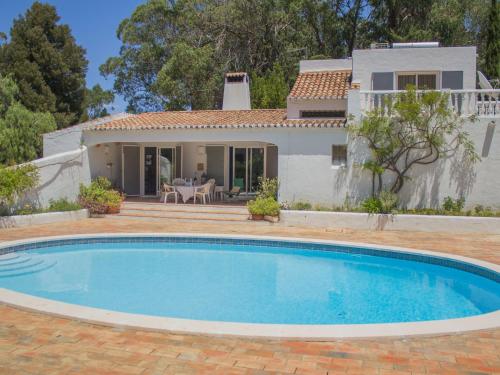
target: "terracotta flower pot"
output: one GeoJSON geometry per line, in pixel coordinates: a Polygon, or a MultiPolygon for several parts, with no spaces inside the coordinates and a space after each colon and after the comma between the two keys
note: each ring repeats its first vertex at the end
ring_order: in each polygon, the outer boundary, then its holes
{"type": "Polygon", "coordinates": [[[107,213],[108,214],[116,214],[120,213],[120,206],[108,206],[107,213]]]}
{"type": "Polygon", "coordinates": [[[262,220],[264,219],[264,215],[258,215],[252,214],[251,216],[252,220],[262,220]]]}

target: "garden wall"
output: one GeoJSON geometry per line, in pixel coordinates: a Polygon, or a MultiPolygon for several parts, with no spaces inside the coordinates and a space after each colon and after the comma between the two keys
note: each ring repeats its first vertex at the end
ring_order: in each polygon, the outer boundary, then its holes
{"type": "Polygon", "coordinates": [[[480,217],[413,215],[393,215],[339,212],[326,212],[282,210],[280,216],[280,224],[290,226],[329,228],[341,229],[342,228],[366,230],[390,230],[455,233],[489,233],[500,234],[500,218],[480,217]]]}
{"type": "Polygon", "coordinates": [[[37,207],[44,207],[48,206],[51,199],[55,200],[65,198],[71,201],[75,201],[78,196],[80,183],[89,184],[91,179],[90,174],[88,154],[85,145],[73,151],[59,153],[30,162],[39,168],[40,179],[37,187],[27,194],[21,205],[28,203],[37,207]]]}
{"type": "Polygon", "coordinates": [[[89,217],[89,213],[87,209],[82,209],[82,210],[59,212],[53,212],[28,215],[20,215],[0,217],[0,228],[7,228],[24,227],[34,225],[72,221],[84,219],[89,217]]]}

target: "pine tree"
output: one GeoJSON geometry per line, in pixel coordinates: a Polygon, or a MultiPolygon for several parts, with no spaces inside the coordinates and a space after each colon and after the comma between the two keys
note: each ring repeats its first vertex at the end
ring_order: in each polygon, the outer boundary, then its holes
{"type": "Polygon", "coordinates": [[[19,99],[20,103],[30,110],[37,112],[49,112],[53,114],[59,129],[77,123],[84,112],[85,78],[88,62],[85,57],[85,51],[81,46],[77,45],[68,25],[58,23],[60,18],[52,5],[34,2],[24,15],[14,20],[10,33],[10,39],[0,47],[0,73],[12,75],[20,88],[19,99]]]}
{"type": "Polygon", "coordinates": [[[488,19],[488,25],[486,31],[485,61],[484,66],[485,73],[489,79],[496,79],[500,78],[500,27],[499,6],[496,0],[491,0],[491,6],[488,19]]]}

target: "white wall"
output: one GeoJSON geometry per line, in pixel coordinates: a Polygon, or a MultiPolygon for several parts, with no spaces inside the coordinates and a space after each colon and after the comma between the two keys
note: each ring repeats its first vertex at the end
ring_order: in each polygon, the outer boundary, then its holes
{"type": "Polygon", "coordinates": [[[476,47],[440,47],[438,48],[414,48],[380,49],[353,50],[353,80],[361,82],[361,90],[371,90],[372,72],[422,71],[464,71],[464,89],[476,89],[476,47]]]}
{"type": "Polygon", "coordinates": [[[79,187],[80,183],[86,184],[90,183],[90,172],[87,148],[84,146],[72,151],[61,153],[30,162],[39,168],[40,178],[38,186],[32,191],[28,193],[24,201],[25,203],[29,202],[39,207],[46,207],[51,199],[56,200],[62,198],[66,198],[71,201],[75,201],[79,193],[79,187]]]}
{"type": "Polygon", "coordinates": [[[108,178],[112,182],[113,186],[120,187],[120,189],[122,184],[121,175],[121,164],[122,160],[121,155],[121,144],[111,143],[106,144],[101,144],[90,147],[88,151],[90,171],[92,180],[100,176],[108,178]]]}

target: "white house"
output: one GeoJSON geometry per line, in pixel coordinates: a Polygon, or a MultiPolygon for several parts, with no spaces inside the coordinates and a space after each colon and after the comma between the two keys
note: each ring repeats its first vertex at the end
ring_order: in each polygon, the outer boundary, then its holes
{"type": "Polygon", "coordinates": [[[351,59],[301,61],[299,74],[287,100],[287,108],[268,110],[250,109],[249,76],[245,73],[229,73],[225,75],[223,110],[178,111],[114,115],[44,135],[44,158],[34,162],[41,167],[42,182],[36,197],[43,205],[51,198],[76,198],[79,184],[98,176],[106,176],[130,196],[155,196],[159,194],[160,181],[170,181],[175,177],[191,178],[214,177],[217,184],[227,189],[238,185],[246,195],[255,192],[259,176],[278,177],[280,182],[279,200],[288,202],[301,201],[329,205],[341,205],[346,201],[355,202],[369,195],[371,190],[370,174],[360,167],[369,156],[368,148],[361,142],[350,139],[346,127],[348,117],[361,118],[363,112],[381,104],[383,95],[391,95],[412,83],[419,87],[449,91],[452,108],[462,115],[477,114],[479,121],[465,125],[482,160],[472,167],[465,167],[458,155],[423,168],[417,168],[401,193],[402,202],[410,206],[431,206],[441,203],[445,196],[465,197],[468,207],[478,204],[500,208],[500,130],[496,124],[500,116],[499,90],[476,88],[476,47],[439,47],[433,44],[406,44],[382,48],[376,46],[367,50],[355,50],[351,59]]]}

